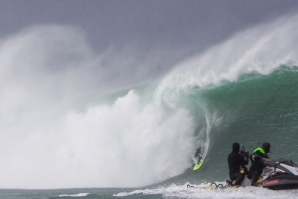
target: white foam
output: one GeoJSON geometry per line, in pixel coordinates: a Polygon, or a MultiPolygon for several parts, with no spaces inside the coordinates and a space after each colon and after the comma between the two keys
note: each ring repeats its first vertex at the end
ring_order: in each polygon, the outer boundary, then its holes
{"type": "Polygon", "coordinates": [[[190,157],[183,154],[192,154],[194,150],[192,144],[191,146],[193,129],[192,120],[186,111],[182,109],[174,111],[169,115],[159,104],[151,103],[142,106],[138,95],[131,91],[127,95],[117,100],[113,106],[100,106],[89,109],[87,113],[80,114],[76,113],[70,113],[67,118],[66,123],[66,133],[69,135],[67,148],[69,148],[74,157],[72,165],[76,165],[92,172],[88,172],[87,175],[82,175],[81,180],[88,182],[92,182],[101,186],[135,186],[146,185],[172,177],[184,171],[189,165],[190,157]]]}
{"type": "Polygon", "coordinates": [[[248,30],[240,32],[223,42],[212,47],[203,54],[196,55],[176,65],[176,66],[163,81],[159,88],[160,95],[169,96],[176,91],[187,89],[190,86],[195,86],[204,87],[210,85],[218,85],[222,80],[235,81],[238,79],[239,75],[255,71],[262,74],[267,74],[282,64],[293,65],[297,65],[298,57],[298,49],[297,51],[298,40],[297,36],[298,32],[298,24],[297,26],[298,15],[294,15],[292,16],[286,16],[271,23],[263,24],[248,29],[248,30]]]}
{"type": "MultiPolygon", "coordinates": [[[[265,199],[270,198],[274,199],[287,198],[292,199],[296,198],[297,190],[289,190],[275,191],[264,188],[251,187],[239,188],[227,188],[207,189],[201,188],[207,185],[205,184],[200,184],[196,186],[198,188],[187,188],[186,184],[184,185],[177,185],[173,184],[168,187],[161,187],[154,189],[143,189],[137,190],[130,192],[123,192],[113,195],[115,196],[119,196],[142,195],[154,195],[159,194],[166,198],[194,198],[192,199],[199,198],[213,198],[228,199],[232,198],[243,199],[253,199],[258,198],[265,199]]],[[[211,183],[206,183],[209,184],[211,183]]]]}
{"type": "Polygon", "coordinates": [[[2,40],[0,44],[0,117],[1,121],[0,126],[1,132],[0,149],[6,152],[1,155],[1,160],[6,163],[0,165],[0,173],[5,181],[0,182],[0,188],[47,188],[139,186],[161,181],[181,173],[191,164],[190,156],[195,150],[194,142],[192,138],[193,128],[193,123],[187,111],[179,108],[169,113],[157,102],[152,101],[144,104],[139,95],[132,91],[115,101],[105,105],[93,100],[107,91],[112,91],[115,86],[120,88],[133,82],[133,76],[138,76],[137,72],[130,73],[135,66],[128,66],[130,62],[126,63],[125,73],[118,74],[118,65],[128,59],[125,53],[104,52],[99,56],[95,56],[87,42],[83,31],[76,28],[52,25],[54,26],[38,26],[29,28],[2,40]],[[111,63],[106,63],[110,55],[118,57],[111,63]],[[121,80],[121,76],[129,72],[131,77],[125,76],[128,80],[121,80]],[[111,84],[111,78],[115,83],[111,84]]]}
{"type": "Polygon", "coordinates": [[[58,196],[60,197],[84,197],[89,195],[89,193],[79,193],[77,194],[64,194],[58,196]]]}
{"type": "MultiPolygon", "coordinates": [[[[113,76],[118,73],[117,66],[123,60],[119,59],[111,65],[106,66],[104,56],[95,56],[87,43],[83,32],[74,28],[58,26],[44,26],[31,28],[3,40],[0,45],[0,128],[1,132],[0,149],[1,153],[0,176],[6,181],[0,181],[0,188],[47,188],[76,187],[116,187],[143,186],[162,181],[182,173],[192,164],[191,157],[195,151],[197,143],[193,136],[195,129],[194,122],[188,111],[180,107],[178,101],[180,91],[194,85],[204,86],[217,83],[224,79],[233,81],[242,73],[256,70],[263,73],[268,73],[278,65],[289,60],[297,61],[297,16],[292,16],[267,25],[262,25],[236,35],[228,41],[213,47],[203,54],[183,62],[160,84],[157,94],[151,92],[148,99],[142,99],[143,96],[132,90],[124,96],[109,104],[96,103],[96,96],[115,89],[115,85],[110,85],[112,80],[119,77],[118,87],[130,85],[130,81],[134,82],[134,73],[130,74],[131,79],[123,81],[122,76],[113,76]]],[[[207,134],[215,121],[206,111],[207,134]]],[[[127,59],[123,54],[122,59],[127,59]]]]}

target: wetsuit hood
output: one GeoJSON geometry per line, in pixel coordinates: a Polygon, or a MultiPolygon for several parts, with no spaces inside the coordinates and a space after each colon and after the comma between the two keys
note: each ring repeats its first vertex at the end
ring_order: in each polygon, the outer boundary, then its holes
{"type": "Polygon", "coordinates": [[[270,147],[271,147],[270,143],[266,142],[265,141],[262,145],[263,150],[264,148],[265,153],[269,153],[270,151],[270,147]]]}
{"type": "Polygon", "coordinates": [[[234,144],[233,142],[232,149],[233,152],[239,153],[240,149],[240,144],[236,142],[234,144]]]}

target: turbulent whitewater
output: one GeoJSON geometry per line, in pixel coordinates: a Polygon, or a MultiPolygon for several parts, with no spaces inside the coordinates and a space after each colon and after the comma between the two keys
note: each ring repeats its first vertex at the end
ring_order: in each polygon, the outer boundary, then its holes
{"type": "Polygon", "coordinates": [[[231,149],[231,144],[236,141],[244,145],[250,152],[264,141],[270,142],[272,147],[271,158],[283,157],[298,163],[297,149],[298,111],[298,56],[298,28],[297,24],[298,16],[288,16],[271,23],[260,25],[238,33],[226,41],[211,47],[203,53],[184,60],[174,66],[172,70],[160,80],[132,87],[131,82],[125,82],[125,86],[119,84],[113,85],[108,77],[122,78],[117,71],[108,71],[106,56],[111,56],[111,51],[101,57],[95,56],[89,48],[80,31],[74,29],[57,26],[51,27],[34,27],[1,42],[0,54],[1,74],[0,98],[1,134],[0,146],[1,152],[0,176],[5,180],[0,181],[0,188],[70,188],[93,187],[126,187],[128,192],[120,190],[115,196],[132,196],[136,194],[152,194],[171,196],[178,191],[185,198],[194,196],[190,193],[182,194],[187,182],[200,184],[206,182],[223,181],[228,174],[226,158],[231,149]],[[203,145],[205,149],[204,153],[205,159],[203,166],[196,173],[190,169],[195,161],[193,157],[196,148],[203,145]],[[150,186],[149,190],[133,190],[127,188],[150,186]],[[54,42],[58,42],[62,45],[57,49],[54,42]]]}

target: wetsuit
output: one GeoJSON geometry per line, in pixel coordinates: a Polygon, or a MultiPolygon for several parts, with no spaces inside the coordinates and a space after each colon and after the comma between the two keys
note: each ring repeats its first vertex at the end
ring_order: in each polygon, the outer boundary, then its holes
{"type": "Polygon", "coordinates": [[[266,154],[270,152],[270,144],[268,143],[263,143],[262,147],[257,147],[259,148],[255,149],[253,154],[251,154],[250,158],[252,163],[248,173],[248,178],[251,178],[251,184],[252,186],[256,186],[258,184],[256,184],[260,175],[262,174],[263,170],[265,167],[264,163],[259,159],[264,158],[268,158],[270,157],[266,154]]]}
{"type": "Polygon", "coordinates": [[[196,151],[194,157],[198,158],[198,160],[197,165],[199,163],[202,158],[202,153],[201,155],[202,151],[201,147],[199,147],[196,151]]]}
{"type": "Polygon", "coordinates": [[[232,152],[228,155],[229,174],[229,176],[232,181],[235,180],[235,181],[234,185],[240,185],[243,179],[245,174],[244,173],[240,173],[240,169],[242,168],[246,168],[245,165],[247,165],[249,160],[248,157],[242,156],[244,155],[239,154],[240,146],[238,143],[234,143],[232,152]]]}

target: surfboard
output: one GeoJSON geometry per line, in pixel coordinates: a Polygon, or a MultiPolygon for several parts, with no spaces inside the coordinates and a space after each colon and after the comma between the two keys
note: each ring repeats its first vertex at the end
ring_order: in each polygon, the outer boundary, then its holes
{"type": "Polygon", "coordinates": [[[199,162],[199,163],[196,164],[193,168],[194,171],[199,169],[202,165],[204,160],[202,158],[199,162]]]}

